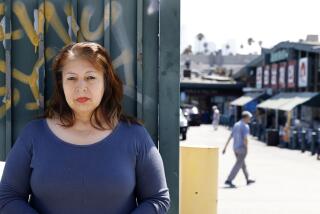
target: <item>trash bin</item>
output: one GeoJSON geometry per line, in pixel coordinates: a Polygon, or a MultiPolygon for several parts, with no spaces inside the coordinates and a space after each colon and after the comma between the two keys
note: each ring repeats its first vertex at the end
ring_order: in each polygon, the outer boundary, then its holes
{"type": "Polygon", "coordinates": [[[302,153],[304,153],[306,149],[306,130],[303,129],[300,134],[301,134],[301,141],[300,148],[302,153]]]}
{"type": "Polygon", "coordinates": [[[279,133],[278,129],[267,129],[266,132],[267,132],[266,134],[267,140],[266,138],[267,142],[267,145],[270,146],[277,146],[279,143],[279,133]]]}
{"type": "Polygon", "coordinates": [[[257,137],[257,122],[253,121],[251,124],[251,134],[256,137],[257,137]]]}
{"type": "Polygon", "coordinates": [[[311,155],[315,155],[315,154],[317,150],[317,134],[314,130],[312,133],[312,139],[310,149],[311,155]]]}
{"type": "Polygon", "coordinates": [[[318,134],[317,137],[316,150],[317,156],[318,161],[320,157],[320,128],[319,128],[317,134],[318,134]]]}
{"type": "Polygon", "coordinates": [[[299,142],[298,135],[298,131],[294,129],[293,128],[292,135],[292,139],[291,146],[290,148],[294,150],[297,149],[298,145],[298,140],[299,142]]]}

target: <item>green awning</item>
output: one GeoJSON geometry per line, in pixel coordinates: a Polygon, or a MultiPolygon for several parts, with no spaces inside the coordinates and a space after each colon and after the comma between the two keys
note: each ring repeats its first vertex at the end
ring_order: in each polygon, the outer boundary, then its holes
{"type": "Polygon", "coordinates": [[[246,94],[238,98],[230,103],[230,105],[239,106],[243,106],[256,99],[263,95],[265,93],[246,93],[246,94]]]}
{"type": "Polygon", "coordinates": [[[289,103],[287,103],[279,108],[279,110],[286,111],[290,111],[294,109],[297,106],[305,103],[311,99],[320,94],[318,93],[305,92],[303,93],[297,93],[296,96],[291,99],[289,103]]]}
{"type": "Polygon", "coordinates": [[[272,97],[261,103],[256,107],[260,108],[269,109],[286,111],[290,111],[295,108],[295,107],[304,103],[308,101],[319,94],[320,93],[308,92],[299,92],[295,93],[285,92],[284,93],[280,93],[272,97]]]}

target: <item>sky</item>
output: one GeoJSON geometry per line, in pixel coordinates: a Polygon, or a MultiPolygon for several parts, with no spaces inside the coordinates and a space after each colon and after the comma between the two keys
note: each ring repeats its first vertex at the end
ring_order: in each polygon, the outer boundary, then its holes
{"type": "Polygon", "coordinates": [[[262,41],[262,47],[269,48],[282,41],[299,41],[299,39],[306,39],[307,34],[313,34],[320,35],[320,0],[294,0],[290,1],[286,0],[181,0],[181,51],[189,45],[192,45],[194,53],[201,47],[196,39],[196,35],[201,32],[205,35],[205,41],[209,43],[209,49],[217,50],[229,44],[231,52],[244,54],[257,52],[260,53],[260,48],[257,41],[262,41]],[[248,45],[247,41],[250,36],[256,42],[251,46],[248,45]],[[243,49],[239,48],[241,44],[245,45],[243,49]]]}

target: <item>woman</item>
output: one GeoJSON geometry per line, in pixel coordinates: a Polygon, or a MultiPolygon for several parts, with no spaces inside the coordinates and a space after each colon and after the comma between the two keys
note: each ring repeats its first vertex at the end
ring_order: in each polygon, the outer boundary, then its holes
{"type": "Polygon", "coordinates": [[[112,67],[111,61],[104,48],[98,44],[85,42],[68,45],[62,49],[55,59],[53,66],[56,87],[51,101],[44,118],[29,122],[20,135],[13,147],[7,159],[0,187],[0,213],[32,214],[36,213],[47,214],[118,214],[137,213],[141,214],[160,213],[166,213],[169,208],[169,195],[164,172],[162,160],[147,131],[133,119],[121,115],[122,84],[112,67]]]}

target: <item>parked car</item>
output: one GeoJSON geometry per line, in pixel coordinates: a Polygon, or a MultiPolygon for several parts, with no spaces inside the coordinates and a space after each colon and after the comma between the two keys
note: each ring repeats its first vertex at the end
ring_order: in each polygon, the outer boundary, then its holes
{"type": "Polygon", "coordinates": [[[187,136],[188,125],[188,121],[186,117],[184,115],[181,108],[180,109],[180,135],[182,136],[182,140],[186,140],[187,136]]]}
{"type": "Polygon", "coordinates": [[[199,126],[201,123],[201,116],[197,106],[190,104],[182,104],[181,107],[184,115],[187,119],[188,121],[188,125],[194,125],[199,126]]]}

